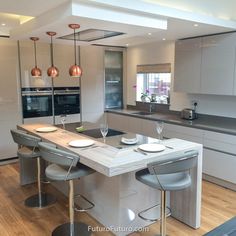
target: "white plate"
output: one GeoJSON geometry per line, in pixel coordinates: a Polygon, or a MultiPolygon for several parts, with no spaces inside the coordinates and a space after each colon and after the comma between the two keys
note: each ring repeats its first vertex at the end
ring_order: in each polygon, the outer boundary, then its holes
{"type": "Polygon", "coordinates": [[[39,127],[41,128],[36,128],[36,131],[39,132],[45,133],[49,132],[53,132],[57,130],[57,128],[55,127],[39,127]]]}
{"type": "Polygon", "coordinates": [[[70,145],[68,146],[77,147],[85,147],[93,145],[95,142],[93,140],[89,139],[81,139],[79,140],[73,140],[68,143],[70,145]]]}
{"type": "Polygon", "coordinates": [[[150,144],[143,144],[138,146],[138,148],[144,151],[149,152],[159,152],[165,150],[166,147],[164,145],[160,144],[157,144],[154,143],[150,144]]]}
{"type": "Polygon", "coordinates": [[[122,137],[121,140],[122,143],[127,144],[131,144],[129,145],[135,144],[139,141],[138,140],[137,138],[128,138],[122,137]]]}

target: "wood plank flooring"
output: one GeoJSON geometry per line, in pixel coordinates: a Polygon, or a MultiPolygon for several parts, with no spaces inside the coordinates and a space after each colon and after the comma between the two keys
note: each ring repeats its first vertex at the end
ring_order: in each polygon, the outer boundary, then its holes
{"type": "MultiPolygon", "coordinates": [[[[46,185],[46,190],[54,194],[58,197],[58,202],[52,206],[41,210],[28,208],[24,206],[24,200],[37,192],[36,185],[30,185],[22,187],[19,184],[19,175],[18,164],[9,164],[11,165],[0,166],[0,236],[50,236],[53,229],[57,226],[68,221],[68,204],[66,198],[54,188],[50,185],[46,185]]],[[[236,215],[236,192],[226,189],[205,181],[203,182],[201,229],[196,230],[192,229],[171,217],[167,218],[167,234],[173,236],[197,236],[202,235],[236,215]]],[[[76,213],[76,220],[81,221],[93,227],[101,226],[96,220],[85,213],[76,213]]],[[[155,223],[148,228],[149,232],[140,232],[129,234],[132,236],[151,236],[156,235],[159,231],[159,223],[155,223]]],[[[109,232],[94,232],[92,236],[112,236],[113,234],[109,232]]]]}

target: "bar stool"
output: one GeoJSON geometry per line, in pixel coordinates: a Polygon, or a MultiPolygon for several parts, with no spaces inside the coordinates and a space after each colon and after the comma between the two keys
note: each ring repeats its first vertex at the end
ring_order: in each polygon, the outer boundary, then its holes
{"type": "Polygon", "coordinates": [[[40,152],[38,148],[38,144],[41,140],[41,139],[35,136],[28,134],[24,131],[20,130],[16,130],[12,129],[11,132],[14,142],[18,144],[20,146],[17,152],[18,157],[24,159],[32,159],[36,158],[37,160],[37,176],[38,194],[34,195],[30,197],[25,200],[25,205],[29,207],[35,207],[42,208],[50,205],[56,202],[56,200],[55,196],[51,195],[52,194],[42,192],[41,179],[41,173],[40,152]]]}
{"type": "MultiPolygon", "coordinates": [[[[166,236],[166,191],[173,191],[182,190],[189,187],[191,185],[191,181],[190,170],[195,166],[197,162],[198,152],[194,150],[190,150],[172,157],[167,160],[156,161],[147,165],[147,168],[136,172],[135,176],[137,180],[153,188],[157,189],[161,191],[161,214],[160,221],[161,219],[160,228],[160,236],[166,236]]],[[[144,212],[152,208],[152,207],[139,213],[139,215],[144,212]]],[[[141,216],[142,220],[144,218],[141,216]]]]}
{"type": "MultiPolygon", "coordinates": [[[[57,149],[56,145],[43,142],[40,142],[39,145],[40,152],[43,159],[51,163],[46,169],[45,171],[47,178],[56,181],[69,181],[69,214],[70,222],[60,225],[52,231],[52,236],[73,236],[77,235],[86,236],[91,234],[88,229],[88,225],[74,221],[74,210],[76,210],[74,203],[74,185],[73,180],[81,177],[86,176],[95,172],[94,170],[80,163],[79,162],[79,156],[63,150],[57,149]]],[[[85,211],[92,208],[95,205],[89,201],[85,198],[83,199],[87,200],[92,206],[86,209],[82,209],[81,211],[85,211]]]]}

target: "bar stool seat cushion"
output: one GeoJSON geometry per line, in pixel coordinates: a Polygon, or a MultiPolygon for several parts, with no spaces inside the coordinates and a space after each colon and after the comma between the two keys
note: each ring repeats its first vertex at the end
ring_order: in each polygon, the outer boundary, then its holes
{"type": "Polygon", "coordinates": [[[35,148],[35,149],[33,152],[32,149],[29,148],[24,146],[25,147],[20,147],[22,148],[18,149],[17,154],[20,159],[20,157],[23,158],[30,158],[28,159],[40,157],[40,152],[38,148],[35,148]]]}
{"type": "Polygon", "coordinates": [[[77,179],[84,176],[91,174],[95,172],[94,170],[80,163],[78,163],[76,167],[72,167],[70,172],[68,176],[67,177],[69,167],[62,166],[55,164],[51,164],[47,167],[45,172],[47,177],[48,178],[52,180],[59,181],[68,180],[77,179]]]}
{"type": "Polygon", "coordinates": [[[159,175],[158,176],[150,174],[148,168],[136,172],[136,179],[145,184],[151,187],[156,189],[168,191],[185,189],[191,185],[191,178],[189,174],[190,173],[185,172],[159,175]],[[159,180],[159,182],[158,183],[157,176],[159,180]]]}

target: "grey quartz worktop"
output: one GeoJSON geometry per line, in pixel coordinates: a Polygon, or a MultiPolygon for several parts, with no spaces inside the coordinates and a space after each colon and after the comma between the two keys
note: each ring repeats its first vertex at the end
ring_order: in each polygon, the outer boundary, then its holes
{"type": "Polygon", "coordinates": [[[179,125],[206,130],[223,133],[227,134],[236,135],[236,119],[234,118],[221,117],[217,116],[205,115],[199,115],[198,119],[192,120],[194,121],[185,120],[180,118],[180,114],[177,112],[169,112],[165,113],[161,112],[157,112],[153,114],[149,115],[144,115],[132,114],[139,111],[138,110],[124,109],[107,109],[106,112],[118,114],[135,117],[154,121],[157,120],[161,120],[167,123],[179,125]]]}

